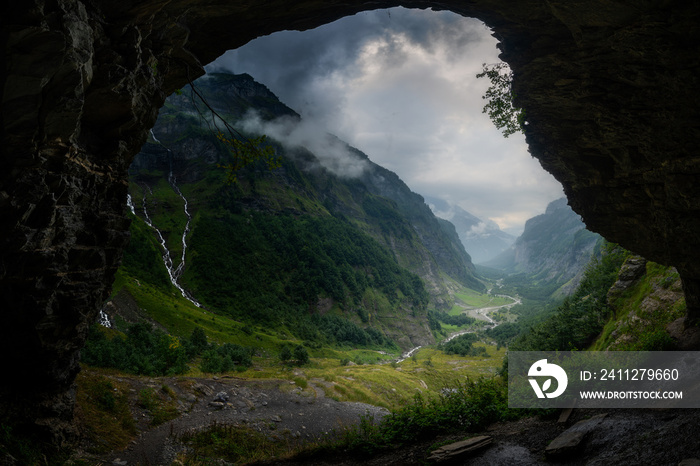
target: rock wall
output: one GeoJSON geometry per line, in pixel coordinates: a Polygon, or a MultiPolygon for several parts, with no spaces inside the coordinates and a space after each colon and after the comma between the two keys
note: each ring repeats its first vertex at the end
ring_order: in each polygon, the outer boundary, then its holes
{"type": "Polygon", "coordinates": [[[19,374],[0,386],[0,417],[24,421],[32,429],[34,420],[59,438],[70,433],[71,387],[86,330],[107,295],[127,237],[128,222],[124,218],[127,167],[144,140],[166,95],[202,73],[202,65],[258,36],[279,30],[311,28],[362,10],[400,5],[446,9],[484,20],[501,41],[502,58],[514,69],[516,97],[527,113],[527,138],[532,154],[563,183],[571,205],[591,229],[649,259],[676,266],[683,278],[690,318],[700,318],[700,159],[695,144],[700,135],[698,101],[700,2],[584,0],[536,0],[513,2],[494,0],[393,1],[327,0],[272,0],[265,2],[235,2],[228,0],[31,0],[4,3],[0,11],[2,30],[0,144],[0,350],[8,362],[4,373],[19,374]]]}

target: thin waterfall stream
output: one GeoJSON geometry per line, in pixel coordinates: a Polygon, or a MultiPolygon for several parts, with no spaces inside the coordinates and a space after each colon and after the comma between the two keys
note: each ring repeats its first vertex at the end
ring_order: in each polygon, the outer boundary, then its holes
{"type": "MultiPolygon", "coordinates": [[[[176,178],[173,173],[172,152],[157,139],[151,129],[151,135],[154,141],[166,149],[169,157],[169,169],[168,182],[172,188],[184,202],[184,210],[187,220],[182,236],[182,251],[180,263],[175,267],[173,260],[164,237],[161,232],[154,224],[148,213],[147,206],[147,199],[148,193],[153,194],[151,188],[147,185],[143,183],[143,191],[142,208],[146,224],[155,231],[164,252],[162,258],[171,282],[181,293],[183,297],[191,302],[196,306],[201,308],[202,306],[195,298],[180,285],[179,280],[184,270],[187,247],[187,236],[190,230],[190,225],[192,220],[192,216],[189,211],[189,206],[188,201],[179,188],[176,183],[176,178]]],[[[135,211],[130,196],[128,196],[127,203],[134,213],[135,211]]]]}

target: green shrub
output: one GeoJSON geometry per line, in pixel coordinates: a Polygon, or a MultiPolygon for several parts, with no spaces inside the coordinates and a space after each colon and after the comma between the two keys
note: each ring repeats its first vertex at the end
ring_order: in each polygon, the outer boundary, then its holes
{"type": "Polygon", "coordinates": [[[494,422],[514,419],[525,413],[520,410],[508,410],[507,405],[507,384],[500,378],[487,379],[481,378],[474,381],[470,380],[453,388],[444,390],[440,396],[426,399],[418,393],[410,403],[386,417],[380,422],[376,422],[370,417],[363,417],[359,425],[349,429],[335,446],[360,454],[371,454],[381,449],[406,445],[431,439],[440,434],[452,432],[477,431],[494,422]]]}
{"type": "Polygon", "coordinates": [[[99,324],[93,324],[89,330],[87,341],[81,353],[82,361],[92,366],[116,368],[125,372],[141,375],[171,375],[185,372],[188,358],[186,349],[177,338],[167,334],[144,323],[139,323],[130,325],[125,335],[119,334],[107,338],[105,331],[99,324]]]}

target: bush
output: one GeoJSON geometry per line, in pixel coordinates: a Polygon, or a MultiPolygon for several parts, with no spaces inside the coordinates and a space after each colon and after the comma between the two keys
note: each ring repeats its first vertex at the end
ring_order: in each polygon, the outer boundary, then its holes
{"type": "Polygon", "coordinates": [[[299,366],[309,363],[310,359],[308,352],[303,346],[299,345],[294,348],[293,356],[299,366]]]}
{"type": "Polygon", "coordinates": [[[454,432],[470,432],[477,431],[496,421],[510,420],[527,413],[522,410],[508,410],[507,405],[507,385],[501,378],[487,379],[481,378],[474,381],[468,381],[448,390],[444,390],[439,397],[426,399],[417,393],[412,402],[383,419],[381,423],[375,423],[372,418],[364,416],[359,425],[348,430],[338,446],[362,454],[371,454],[381,449],[409,444],[434,438],[439,434],[454,432]]]}
{"type": "Polygon", "coordinates": [[[181,343],[179,339],[144,323],[130,325],[125,334],[115,334],[109,339],[106,334],[107,330],[103,328],[98,324],[93,324],[89,330],[88,337],[81,354],[83,362],[93,366],[114,368],[127,372],[139,375],[171,375],[185,372],[188,358],[186,349],[181,343]]]}
{"type": "Polygon", "coordinates": [[[467,333],[454,338],[448,342],[440,345],[440,349],[447,354],[456,354],[462,356],[475,356],[482,355],[486,352],[484,347],[475,348],[471,345],[478,340],[476,335],[472,333],[467,333]]]}
{"type": "Polygon", "coordinates": [[[212,373],[221,373],[239,369],[244,370],[252,365],[252,360],[253,350],[236,344],[227,343],[215,348],[209,349],[203,353],[200,368],[203,372],[212,373]]]}

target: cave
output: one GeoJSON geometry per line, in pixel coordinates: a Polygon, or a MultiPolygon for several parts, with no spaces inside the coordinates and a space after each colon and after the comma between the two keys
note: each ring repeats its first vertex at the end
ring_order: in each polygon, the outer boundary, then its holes
{"type": "Polygon", "coordinates": [[[146,138],[167,95],[203,74],[203,66],[225,52],[260,36],[284,29],[306,30],[364,10],[398,6],[444,10],[483,20],[500,42],[501,58],[513,69],[516,104],[526,110],[526,138],[531,154],[562,183],[572,208],[583,217],[588,228],[646,258],[678,269],[684,284],[688,313],[685,324],[690,329],[700,318],[700,160],[695,143],[700,139],[698,79],[700,75],[700,4],[696,2],[598,0],[535,0],[505,3],[497,0],[303,1],[234,2],[226,0],[124,0],[33,0],[4,3],[0,20],[3,34],[0,182],[0,343],[8,375],[0,388],[0,416],[41,433],[57,444],[72,439],[73,383],[79,368],[79,352],[88,331],[109,291],[128,238],[126,211],[127,168],[146,138]]]}

